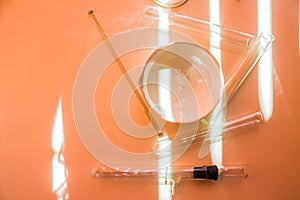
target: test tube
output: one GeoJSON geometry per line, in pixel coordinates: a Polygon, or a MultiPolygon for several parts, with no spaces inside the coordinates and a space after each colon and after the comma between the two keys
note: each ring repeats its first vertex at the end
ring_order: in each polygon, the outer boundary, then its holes
{"type": "Polygon", "coordinates": [[[227,44],[231,44],[231,46],[239,47],[237,49],[248,49],[252,47],[255,39],[253,35],[248,34],[244,33],[231,29],[226,28],[206,21],[183,15],[170,11],[156,7],[148,6],[143,10],[142,15],[145,19],[149,19],[152,21],[158,21],[164,16],[168,16],[169,26],[175,26],[195,32],[207,38],[213,38],[221,40],[227,44]],[[160,13],[166,13],[163,15],[160,13]]]}
{"type": "MultiPolygon", "coordinates": [[[[209,140],[219,141],[217,139],[221,139],[226,136],[234,130],[236,130],[248,127],[252,127],[259,124],[263,123],[264,120],[263,115],[260,110],[252,113],[245,115],[226,121],[223,128],[223,131],[221,134],[215,135],[212,137],[208,137],[209,131],[211,130],[207,129],[201,131],[196,134],[189,134],[185,133],[184,135],[188,135],[189,136],[179,138],[171,142],[168,137],[163,137],[154,142],[152,149],[157,152],[157,154],[162,153],[167,153],[162,150],[162,151],[159,150],[158,145],[161,144],[165,144],[169,143],[172,147],[173,149],[176,148],[180,147],[187,144],[188,143],[190,144],[192,139],[193,144],[197,144],[204,141],[209,140]]],[[[221,128],[223,127],[213,127],[210,129],[221,128]]]]}

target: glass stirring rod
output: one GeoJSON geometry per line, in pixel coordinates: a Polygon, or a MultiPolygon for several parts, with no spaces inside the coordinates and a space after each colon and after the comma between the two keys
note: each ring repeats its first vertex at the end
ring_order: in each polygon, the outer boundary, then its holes
{"type": "Polygon", "coordinates": [[[151,112],[139,91],[138,92],[137,87],[132,79],[129,75],[127,70],[125,66],[114,47],[111,43],[104,30],[95,13],[93,10],[88,10],[88,14],[92,21],[95,25],[103,40],[110,52],[118,66],[120,71],[122,72],[126,81],[129,85],[131,89],[136,96],[144,110],[145,113],[148,119],[151,123],[153,127],[156,131],[159,137],[166,136],[162,131],[158,123],[153,116],[151,112]]]}
{"type": "Polygon", "coordinates": [[[161,178],[165,180],[165,184],[169,181],[177,183],[181,180],[212,180],[216,181],[219,179],[225,179],[230,178],[237,179],[235,178],[245,179],[248,175],[246,166],[223,166],[219,168],[215,165],[209,166],[203,166],[193,167],[177,166],[179,167],[174,166],[165,168],[165,172],[161,174],[161,170],[155,169],[129,169],[122,171],[115,170],[110,168],[97,166],[92,169],[91,174],[93,177],[100,178],[115,178],[127,180],[128,179],[153,179],[157,180],[161,178]]]}

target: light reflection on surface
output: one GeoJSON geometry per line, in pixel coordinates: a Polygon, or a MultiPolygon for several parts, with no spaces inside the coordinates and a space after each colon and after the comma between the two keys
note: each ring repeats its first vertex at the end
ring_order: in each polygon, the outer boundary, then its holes
{"type": "Polygon", "coordinates": [[[64,163],[64,158],[63,154],[64,146],[64,132],[63,127],[62,106],[62,102],[60,98],[57,108],[54,120],[52,132],[52,148],[54,152],[54,154],[52,158],[52,192],[56,194],[58,200],[68,199],[68,194],[66,190],[67,188],[67,170],[64,163]]]}
{"type": "MultiPolygon", "coordinates": [[[[210,140],[204,141],[199,152],[199,158],[203,158],[204,157],[211,151],[211,155],[212,163],[218,166],[222,166],[222,144],[223,144],[222,140],[218,140],[218,138],[215,142],[214,139],[210,140]]],[[[211,23],[216,24],[220,24],[220,4],[219,0],[210,0],[209,3],[209,18],[211,23]]],[[[220,66],[220,68],[222,67],[221,63],[221,58],[220,41],[219,39],[215,39],[211,37],[210,40],[210,51],[214,57],[215,57],[218,62],[220,66]]],[[[207,137],[217,138],[216,135],[221,135],[219,134],[223,131],[222,130],[212,129],[211,128],[210,133],[207,137]]],[[[212,117],[212,121],[220,121],[220,116],[222,119],[222,114],[218,114],[214,115],[213,113],[212,117]]],[[[220,33],[220,28],[215,26],[211,26],[210,29],[211,32],[215,32],[220,33]]],[[[219,103],[217,106],[216,110],[221,109],[222,109],[222,105],[219,103]]],[[[218,110],[217,113],[219,113],[218,110]]]]}
{"type": "MultiPolygon", "coordinates": [[[[172,198],[172,191],[171,193],[172,188],[171,185],[166,185],[163,183],[165,180],[160,178],[158,181],[158,199],[161,200],[171,200],[172,198]]],[[[159,18],[158,27],[164,30],[169,30],[169,20],[167,12],[164,12],[160,10],[158,10],[159,18]]],[[[162,46],[168,43],[170,39],[168,34],[158,32],[158,46],[162,46]]],[[[171,164],[172,157],[171,153],[170,153],[168,158],[164,157],[165,158],[159,158],[158,165],[159,170],[161,167],[162,164],[166,162],[164,162],[160,161],[163,159],[168,159],[171,164]]],[[[159,146],[158,148],[166,148],[163,150],[171,152],[171,145],[167,145],[168,148],[159,146]]],[[[159,177],[161,177],[165,174],[165,170],[163,169],[162,169],[160,170],[159,171],[159,177]]],[[[169,168],[170,172],[172,170],[170,166],[169,168]]],[[[162,92],[167,90],[161,90],[161,92],[162,92]]],[[[160,99],[159,101],[164,101],[160,99]]],[[[161,102],[159,103],[164,103],[162,102],[161,102]]],[[[172,113],[172,112],[173,111],[169,112],[172,113]]]]}
{"type": "MultiPolygon", "coordinates": [[[[271,43],[268,51],[263,56],[258,64],[258,77],[259,101],[261,110],[266,121],[269,120],[272,115],[273,109],[273,73],[272,50],[272,43],[271,43]]],[[[257,0],[257,17],[258,21],[257,23],[258,29],[258,33],[264,32],[272,34],[272,0],[263,0],[265,1],[257,0]]]]}
{"type": "Polygon", "coordinates": [[[162,69],[164,70],[159,70],[158,77],[158,81],[159,85],[158,86],[158,93],[160,109],[164,109],[162,111],[167,117],[167,119],[170,119],[174,121],[174,118],[172,106],[172,99],[171,92],[169,88],[171,88],[171,73],[172,73],[171,69],[162,69]]]}

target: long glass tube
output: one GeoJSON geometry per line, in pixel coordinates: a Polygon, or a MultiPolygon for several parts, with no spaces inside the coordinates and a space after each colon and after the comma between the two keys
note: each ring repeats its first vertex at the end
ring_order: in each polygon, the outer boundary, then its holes
{"type": "Polygon", "coordinates": [[[252,47],[254,42],[254,36],[252,35],[241,32],[235,30],[222,27],[216,24],[213,24],[209,22],[191,17],[179,14],[163,9],[156,7],[151,6],[147,6],[143,11],[142,15],[145,19],[149,19],[154,22],[159,20],[160,16],[161,17],[159,13],[163,12],[167,14],[162,16],[168,16],[169,22],[170,25],[175,26],[192,31],[196,33],[204,36],[213,38],[218,39],[239,47],[248,49],[252,47]],[[219,30],[222,32],[216,31],[211,31],[210,27],[217,27],[212,30],[219,30]]]}
{"type": "MultiPolygon", "coordinates": [[[[207,140],[212,140],[221,139],[229,134],[231,131],[236,130],[243,128],[256,126],[257,125],[263,123],[264,119],[262,113],[259,111],[245,115],[226,121],[222,133],[217,135],[213,137],[207,137],[210,130],[206,129],[201,131],[196,134],[189,134],[185,133],[184,135],[188,135],[189,136],[179,138],[171,142],[167,137],[165,138],[160,138],[156,141],[154,143],[152,148],[155,151],[159,154],[159,153],[163,152],[163,150],[160,152],[157,147],[158,147],[158,144],[168,144],[172,145],[172,149],[180,147],[187,144],[190,144],[192,139],[193,144],[199,143],[204,141],[207,140]]],[[[219,127],[211,127],[211,129],[215,129],[219,127]]]]}
{"type": "Polygon", "coordinates": [[[109,50],[111,54],[114,58],[120,70],[123,74],[127,82],[138,99],[143,108],[148,119],[151,121],[152,125],[157,132],[158,136],[160,137],[164,135],[162,131],[161,133],[158,123],[155,120],[142,96],[136,88],[136,86],[134,82],[130,76],[129,76],[126,68],[122,61],[119,57],[114,47],[110,42],[110,41],[105,32],[94,11],[89,9],[88,14],[95,25],[102,38],[109,50]]]}
{"type": "Polygon", "coordinates": [[[161,179],[170,180],[212,180],[216,181],[220,179],[234,178],[238,178],[245,179],[248,175],[246,166],[223,166],[218,168],[215,164],[210,166],[199,166],[195,167],[189,166],[172,166],[172,171],[165,167],[165,173],[161,173],[161,170],[155,169],[129,169],[124,171],[120,171],[105,167],[106,166],[97,166],[92,169],[91,175],[96,178],[104,178],[129,179],[141,179],[156,180],[161,179]]]}

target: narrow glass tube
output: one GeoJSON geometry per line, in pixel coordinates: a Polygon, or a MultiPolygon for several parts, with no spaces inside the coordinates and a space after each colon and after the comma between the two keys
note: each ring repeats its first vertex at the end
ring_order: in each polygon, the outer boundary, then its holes
{"type": "Polygon", "coordinates": [[[226,100],[227,104],[229,102],[235,93],[246,78],[248,75],[256,65],[264,54],[268,49],[274,38],[271,34],[265,33],[261,33],[257,39],[256,39],[254,44],[248,54],[244,59],[243,61],[238,67],[225,84],[226,100]]]}
{"type": "Polygon", "coordinates": [[[214,165],[210,166],[201,166],[197,167],[185,166],[171,167],[169,170],[169,167],[165,168],[165,173],[161,173],[161,170],[155,169],[129,169],[124,171],[120,171],[116,170],[110,168],[97,166],[92,169],[91,174],[93,177],[100,178],[105,178],[130,179],[149,179],[149,180],[153,179],[157,180],[158,179],[162,179],[169,180],[168,183],[172,180],[214,180],[232,178],[243,178],[241,179],[247,178],[248,174],[245,166],[223,166],[219,168],[214,165]]]}
{"type": "Polygon", "coordinates": [[[246,178],[248,177],[248,173],[247,168],[246,166],[224,166],[226,167],[221,167],[219,170],[219,177],[220,179],[235,178],[246,178]]]}
{"type": "Polygon", "coordinates": [[[124,76],[127,82],[138,99],[143,108],[148,119],[151,121],[152,125],[157,132],[158,136],[161,137],[164,135],[160,130],[159,126],[149,109],[144,99],[140,93],[136,88],[135,84],[131,77],[129,76],[126,68],[122,61],[119,57],[117,52],[113,45],[112,45],[105,32],[94,11],[89,9],[88,14],[93,22],[96,26],[97,29],[105,43],[118,66],[120,70],[124,76]]]}
{"type": "Polygon", "coordinates": [[[254,36],[249,34],[244,33],[231,29],[225,28],[215,24],[205,21],[187,16],[182,15],[162,9],[156,7],[148,6],[142,13],[144,18],[149,19],[153,21],[158,21],[162,17],[161,12],[165,12],[167,14],[162,16],[168,16],[169,24],[172,25],[183,28],[183,29],[187,29],[208,38],[215,38],[231,44],[237,46],[248,49],[253,45],[254,40],[254,36]],[[221,28],[221,32],[217,31],[210,31],[213,30],[220,30],[221,28]],[[217,27],[212,29],[211,27],[217,27]]]}
{"type": "MultiPolygon", "coordinates": [[[[174,140],[175,141],[170,141],[168,137],[163,138],[159,138],[158,140],[154,142],[153,147],[153,151],[157,151],[158,155],[160,153],[158,149],[158,144],[167,144],[172,145],[172,148],[177,148],[182,146],[188,143],[192,140],[193,144],[202,142],[206,140],[212,140],[221,139],[227,135],[232,131],[238,129],[255,126],[256,125],[263,123],[264,119],[262,113],[259,111],[252,113],[235,118],[230,120],[226,122],[223,129],[223,133],[220,134],[213,137],[207,137],[208,134],[210,130],[206,129],[201,131],[196,134],[194,134],[174,140]]],[[[215,128],[219,128],[217,127],[212,127],[212,129],[215,128]]]]}

